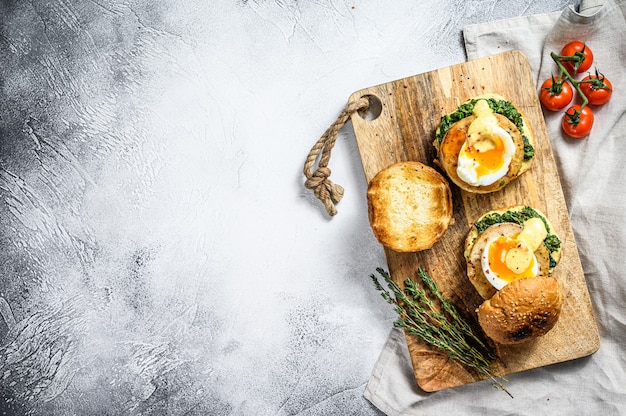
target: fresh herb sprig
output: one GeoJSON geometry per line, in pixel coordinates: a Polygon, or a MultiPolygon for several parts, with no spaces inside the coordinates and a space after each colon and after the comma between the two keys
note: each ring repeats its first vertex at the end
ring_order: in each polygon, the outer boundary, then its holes
{"type": "Polygon", "coordinates": [[[395,327],[403,329],[406,333],[416,336],[423,341],[445,353],[448,357],[457,361],[491,379],[494,386],[502,390],[512,397],[506,388],[497,380],[492,371],[492,364],[496,358],[482,340],[472,331],[471,327],[448,299],[446,299],[435,281],[420,267],[417,272],[418,280],[406,279],[404,283],[404,290],[394,281],[386,271],[381,268],[375,269],[387,284],[393,295],[383,287],[375,275],[371,275],[374,285],[388,303],[392,304],[399,317],[394,323],[395,327]]]}

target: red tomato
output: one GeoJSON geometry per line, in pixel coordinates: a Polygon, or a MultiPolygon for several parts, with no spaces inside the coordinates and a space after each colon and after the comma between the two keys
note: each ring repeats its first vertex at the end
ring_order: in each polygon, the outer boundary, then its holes
{"type": "Polygon", "coordinates": [[[588,98],[589,104],[596,105],[600,105],[606,103],[611,97],[613,88],[611,82],[605,77],[597,72],[596,75],[588,75],[580,81],[579,86],[584,95],[588,98]]]}
{"type": "Polygon", "coordinates": [[[580,56],[585,58],[579,63],[575,71],[576,62],[570,61],[562,61],[563,66],[572,74],[581,73],[587,71],[591,66],[593,62],[593,54],[590,48],[582,42],[578,41],[574,41],[565,45],[561,51],[560,55],[563,57],[580,56]]]}
{"type": "Polygon", "coordinates": [[[589,134],[592,128],[594,120],[594,116],[592,111],[587,105],[580,110],[580,104],[575,104],[567,110],[562,119],[562,129],[567,135],[573,138],[584,138],[589,134]]]}
{"type": "Polygon", "coordinates": [[[541,87],[540,94],[540,100],[542,104],[547,110],[556,111],[563,109],[570,103],[573,97],[573,88],[569,82],[565,81],[562,84],[556,81],[554,77],[553,77],[544,81],[541,87]]]}

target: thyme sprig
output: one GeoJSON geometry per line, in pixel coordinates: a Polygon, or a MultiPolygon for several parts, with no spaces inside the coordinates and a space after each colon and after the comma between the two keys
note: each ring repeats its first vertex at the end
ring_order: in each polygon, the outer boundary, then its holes
{"type": "Polygon", "coordinates": [[[388,303],[393,305],[399,316],[394,323],[394,327],[403,329],[406,333],[416,336],[423,341],[445,353],[450,358],[459,362],[485,376],[491,380],[493,385],[513,397],[493,373],[493,362],[497,359],[491,351],[480,338],[473,331],[471,327],[454,306],[443,294],[434,280],[420,267],[417,272],[417,280],[408,279],[404,281],[404,290],[395,282],[386,271],[381,268],[375,269],[387,284],[393,295],[383,287],[375,275],[371,275],[374,285],[388,303]]]}

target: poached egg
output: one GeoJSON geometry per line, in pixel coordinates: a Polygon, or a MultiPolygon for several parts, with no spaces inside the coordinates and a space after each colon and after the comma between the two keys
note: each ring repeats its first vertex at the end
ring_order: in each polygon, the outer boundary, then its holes
{"type": "Polygon", "coordinates": [[[475,103],[473,114],[477,117],[469,126],[466,139],[462,146],[458,156],[457,175],[465,182],[474,186],[484,186],[493,184],[506,174],[516,149],[513,139],[507,131],[498,125],[498,121],[486,100],[480,100],[475,103]]]}

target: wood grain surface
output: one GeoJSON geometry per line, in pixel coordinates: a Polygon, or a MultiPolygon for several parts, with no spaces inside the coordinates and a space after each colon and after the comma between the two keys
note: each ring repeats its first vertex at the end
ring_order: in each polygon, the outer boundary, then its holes
{"type": "MultiPolygon", "coordinates": [[[[535,136],[535,159],[530,170],[501,191],[480,195],[463,192],[450,181],[454,206],[454,222],[442,237],[431,249],[416,253],[398,253],[385,247],[389,271],[396,282],[400,283],[409,277],[413,278],[417,269],[421,266],[437,281],[444,292],[478,329],[475,310],[483,300],[466,277],[466,267],[463,255],[463,244],[471,223],[486,211],[513,205],[525,204],[541,210],[552,223],[563,244],[563,256],[553,275],[560,283],[564,298],[560,319],[554,329],[544,337],[515,346],[495,346],[501,360],[498,366],[499,374],[504,375],[587,356],[599,349],[599,335],[556,166],[531,71],[526,57],[520,51],[510,51],[357,91],[349,99],[371,96],[371,100],[380,100],[382,110],[374,120],[361,114],[352,114],[352,121],[366,178],[368,182],[381,170],[398,161],[418,161],[432,166],[437,153],[433,145],[435,130],[442,115],[454,111],[459,104],[482,93],[495,93],[506,97],[530,120],[535,136]]],[[[481,377],[457,364],[408,334],[407,342],[417,382],[424,391],[434,391],[478,381],[481,377]]]]}

